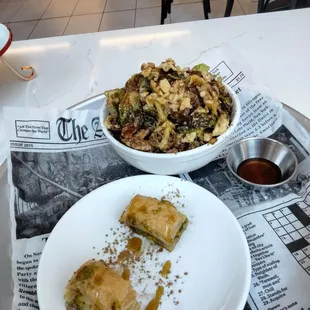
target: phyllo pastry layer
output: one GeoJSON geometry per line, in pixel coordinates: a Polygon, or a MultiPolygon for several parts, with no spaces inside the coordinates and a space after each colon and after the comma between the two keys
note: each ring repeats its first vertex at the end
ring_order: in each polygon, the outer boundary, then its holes
{"type": "Polygon", "coordinates": [[[153,198],[140,195],[136,195],[131,201],[123,213],[120,219],[120,222],[125,224],[137,233],[145,236],[154,242],[170,251],[172,251],[188,224],[188,220],[186,216],[179,212],[172,203],[166,200],[160,200],[153,198]]]}
{"type": "Polygon", "coordinates": [[[117,272],[110,268],[101,260],[89,260],[80,267],[74,274],[66,287],[64,298],[65,298],[67,310],[139,310],[140,307],[136,300],[136,293],[132,287],[130,281],[124,280],[117,272]]]}

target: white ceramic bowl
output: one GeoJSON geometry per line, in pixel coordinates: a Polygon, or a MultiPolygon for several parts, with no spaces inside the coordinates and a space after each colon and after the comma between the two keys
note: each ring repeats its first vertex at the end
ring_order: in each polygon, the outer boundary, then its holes
{"type": "Polygon", "coordinates": [[[167,175],[172,175],[189,172],[201,168],[213,160],[223,149],[228,142],[231,135],[239,122],[241,109],[240,101],[235,93],[229,86],[225,85],[228,92],[232,96],[233,104],[232,121],[227,131],[223,134],[219,136],[216,143],[212,145],[204,145],[194,149],[177,153],[161,154],[163,153],[150,153],[136,150],[128,147],[117,140],[113,136],[109,131],[104,124],[104,120],[108,115],[108,110],[106,104],[103,104],[100,114],[100,120],[104,134],[111,143],[113,147],[120,157],[133,166],[143,171],[156,174],[167,175]]]}

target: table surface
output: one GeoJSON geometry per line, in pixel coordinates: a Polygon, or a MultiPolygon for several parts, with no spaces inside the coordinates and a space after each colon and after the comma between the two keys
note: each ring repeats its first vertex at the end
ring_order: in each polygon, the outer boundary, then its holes
{"type": "MultiPolygon", "coordinates": [[[[309,99],[310,91],[308,74],[310,70],[310,8],[276,13],[253,15],[177,24],[71,36],[14,42],[4,57],[14,66],[31,65],[37,70],[38,77],[30,82],[21,81],[0,64],[0,118],[1,116],[1,106],[39,107],[48,106],[58,108],[67,108],[83,100],[101,93],[106,89],[121,86],[132,72],[136,72],[142,62],[151,61],[157,63],[171,56],[181,65],[197,59],[206,51],[230,41],[232,45],[262,78],[275,97],[302,113],[310,117],[309,99]]],[[[6,275],[0,286],[3,293],[0,303],[7,310],[11,298],[4,298],[10,295],[8,284],[10,280],[10,266],[9,252],[5,243],[1,242],[1,274],[6,275]]],[[[7,240],[9,240],[9,228],[3,226],[7,240]]],[[[2,183],[1,189],[5,190],[2,196],[8,191],[6,185],[2,183]]],[[[8,212],[8,208],[1,208],[1,216],[8,212]]],[[[1,179],[6,181],[5,174],[1,179]]],[[[0,139],[2,134],[0,128],[0,139]]]]}
{"type": "Polygon", "coordinates": [[[67,108],[87,98],[101,93],[107,89],[119,86],[146,61],[161,62],[164,58],[172,57],[181,65],[198,58],[204,51],[230,41],[233,48],[240,53],[246,62],[259,74],[274,96],[310,118],[309,98],[310,92],[308,75],[310,70],[310,9],[300,9],[300,10],[242,16],[159,26],[51,38],[14,42],[5,55],[6,60],[17,67],[24,65],[32,65],[37,71],[38,77],[30,82],[21,81],[0,64],[0,106],[5,105],[31,107],[52,106],[58,108],[67,108]]]}
{"type": "Polygon", "coordinates": [[[24,107],[49,107],[65,109],[81,101],[99,94],[105,90],[123,85],[130,75],[138,70],[143,62],[151,61],[158,64],[166,58],[171,57],[182,67],[205,60],[203,55],[211,49],[222,46],[227,42],[254,71],[268,88],[273,97],[285,103],[310,118],[310,110],[309,105],[310,91],[308,75],[310,70],[310,9],[299,9],[299,10],[251,15],[149,27],[40,39],[14,42],[4,56],[7,61],[17,68],[26,65],[34,67],[38,74],[37,78],[29,82],[22,81],[14,75],[0,62],[0,167],[6,157],[6,143],[3,125],[1,121],[2,109],[4,105],[24,107]]]}

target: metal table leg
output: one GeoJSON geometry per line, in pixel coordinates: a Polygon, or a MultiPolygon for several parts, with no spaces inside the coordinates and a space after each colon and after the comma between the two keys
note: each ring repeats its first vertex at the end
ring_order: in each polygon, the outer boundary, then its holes
{"type": "Polygon", "coordinates": [[[224,17],[228,17],[231,16],[232,8],[233,10],[234,0],[227,0],[227,2],[225,12],[224,17]]]}
{"type": "Polygon", "coordinates": [[[211,12],[210,0],[203,0],[203,7],[205,19],[209,19],[208,14],[209,13],[211,12]]]}
{"type": "Polygon", "coordinates": [[[164,24],[164,21],[167,16],[167,13],[166,0],[162,0],[161,3],[161,19],[160,23],[163,24],[164,24]]]}
{"type": "Polygon", "coordinates": [[[263,13],[264,11],[264,0],[259,0],[258,2],[258,6],[257,13],[263,13]]]}

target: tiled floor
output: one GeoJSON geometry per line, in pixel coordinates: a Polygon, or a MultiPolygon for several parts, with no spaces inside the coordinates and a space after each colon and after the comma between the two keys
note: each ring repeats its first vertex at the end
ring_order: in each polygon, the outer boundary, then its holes
{"type": "MultiPolygon", "coordinates": [[[[84,33],[154,25],[158,25],[160,20],[161,4],[161,0],[0,0],[0,22],[6,24],[13,32],[14,40],[21,40],[84,33]]],[[[172,23],[199,20],[204,19],[202,1],[200,0],[174,0],[171,15],[166,19],[165,23],[172,23]]],[[[233,16],[257,13],[257,0],[235,0],[234,7],[232,13],[233,16]]],[[[211,11],[210,18],[214,18],[223,17],[227,0],[211,0],[211,11]]]]}

